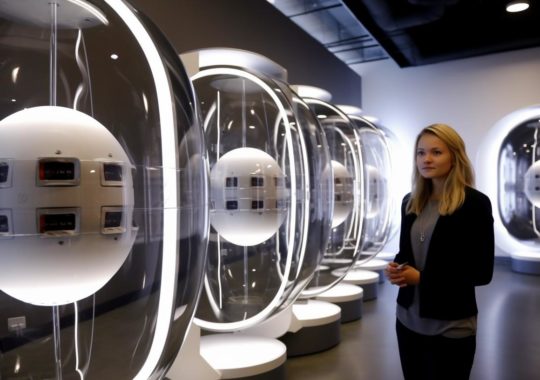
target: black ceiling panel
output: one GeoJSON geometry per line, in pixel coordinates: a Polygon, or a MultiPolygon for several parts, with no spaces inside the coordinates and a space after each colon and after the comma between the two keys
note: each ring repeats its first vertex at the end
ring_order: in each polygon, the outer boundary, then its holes
{"type": "Polygon", "coordinates": [[[402,67],[417,66],[507,51],[540,46],[540,2],[531,0],[529,9],[519,13],[509,13],[504,9],[509,0],[343,0],[344,4],[364,27],[393,59],[402,67]]]}

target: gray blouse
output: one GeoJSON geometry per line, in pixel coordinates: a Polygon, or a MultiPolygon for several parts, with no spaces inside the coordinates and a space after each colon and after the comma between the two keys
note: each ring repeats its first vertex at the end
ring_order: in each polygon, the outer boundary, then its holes
{"type": "MultiPolygon", "coordinates": [[[[408,309],[398,305],[397,308],[397,319],[404,325],[411,330],[423,335],[441,335],[453,338],[460,338],[476,334],[477,323],[476,316],[459,320],[442,320],[420,317],[419,312],[419,292],[418,287],[415,287],[415,293],[413,302],[408,309]]],[[[426,206],[418,216],[414,222],[411,229],[411,236],[412,248],[417,270],[422,271],[424,267],[431,237],[439,216],[438,208],[439,204],[437,200],[430,200],[426,206]]],[[[436,254],[435,251],[430,254],[436,254]]]]}

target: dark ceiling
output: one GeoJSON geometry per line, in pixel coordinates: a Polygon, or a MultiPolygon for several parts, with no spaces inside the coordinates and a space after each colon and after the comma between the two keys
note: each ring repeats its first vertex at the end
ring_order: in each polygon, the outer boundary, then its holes
{"type": "Polygon", "coordinates": [[[353,70],[360,72],[362,63],[391,58],[401,67],[418,66],[484,55],[540,46],[540,0],[529,0],[530,8],[520,13],[506,13],[506,5],[511,0],[267,0],[271,4],[323,45],[353,70]]]}
{"type": "Polygon", "coordinates": [[[417,66],[495,53],[540,46],[540,1],[530,0],[530,7],[526,11],[518,13],[509,13],[504,9],[509,0],[342,0],[342,2],[392,59],[401,67],[417,66]]]}

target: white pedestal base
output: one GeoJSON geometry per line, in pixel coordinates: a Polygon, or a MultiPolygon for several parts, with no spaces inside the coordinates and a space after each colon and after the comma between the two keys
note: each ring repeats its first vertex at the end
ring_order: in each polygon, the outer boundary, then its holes
{"type": "MultiPolygon", "coordinates": [[[[378,297],[379,274],[375,272],[362,269],[351,268],[347,273],[343,279],[342,282],[351,284],[361,286],[364,291],[363,301],[366,301],[374,299],[378,297]]],[[[336,270],[331,273],[336,277],[340,277],[343,273],[336,270]]]]}
{"type": "Polygon", "coordinates": [[[329,302],[335,304],[341,308],[341,323],[344,323],[360,319],[362,315],[363,293],[363,289],[356,285],[344,283],[339,283],[314,298],[317,300],[329,302]]]}
{"type": "Polygon", "coordinates": [[[374,271],[378,273],[379,275],[379,283],[385,282],[384,281],[385,277],[383,272],[387,265],[388,265],[388,261],[376,258],[374,258],[364,263],[360,264],[357,263],[353,268],[358,269],[362,269],[374,271]]]}
{"type": "Polygon", "coordinates": [[[516,272],[529,274],[540,275],[540,252],[523,251],[521,252],[516,252],[511,254],[511,264],[512,270],[516,272]]]}
{"type": "Polygon", "coordinates": [[[317,300],[307,300],[303,301],[297,301],[293,306],[293,315],[297,322],[293,325],[297,328],[288,332],[279,339],[287,345],[287,356],[291,357],[309,354],[326,350],[338,344],[340,340],[341,309],[336,305],[328,302],[317,300]]]}
{"type": "Polygon", "coordinates": [[[213,334],[202,336],[200,349],[201,355],[213,368],[220,372],[221,376],[220,379],[235,379],[239,378],[262,379],[280,379],[280,373],[284,378],[284,370],[280,370],[286,361],[287,353],[286,345],[277,339],[258,336],[250,336],[243,334],[225,333],[223,334],[213,334]]]}

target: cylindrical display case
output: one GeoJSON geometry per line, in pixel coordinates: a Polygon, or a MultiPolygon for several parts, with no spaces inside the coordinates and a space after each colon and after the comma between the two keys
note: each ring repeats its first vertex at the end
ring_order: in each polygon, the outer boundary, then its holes
{"type": "Polygon", "coordinates": [[[0,1],[0,262],[0,366],[0,378],[29,378],[146,379],[161,378],[176,356],[192,320],[201,289],[208,237],[208,173],[204,139],[191,85],[181,61],[155,26],[123,0],[0,1]]]}
{"type": "Polygon", "coordinates": [[[321,258],[321,248],[327,242],[331,212],[331,173],[329,155],[323,132],[309,108],[281,78],[276,78],[254,69],[229,64],[204,68],[192,77],[200,104],[209,151],[211,178],[210,237],[205,287],[197,313],[196,323],[208,331],[236,331],[254,326],[290,305],[311,280],[321,258]]]}

